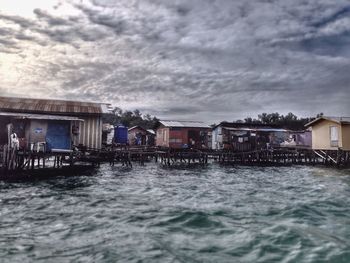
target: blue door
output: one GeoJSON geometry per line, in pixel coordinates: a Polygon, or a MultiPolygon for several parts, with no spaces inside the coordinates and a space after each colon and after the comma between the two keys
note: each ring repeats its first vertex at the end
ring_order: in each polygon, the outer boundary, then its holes
{"type": "Polygon", "coordinates": [[[70,122],[64,121],[53,121],[48,123],[47,135],[46,136],[47,150],[50,151],[53,149],[70,149],[71,147],[70,130],[70,122]]]}

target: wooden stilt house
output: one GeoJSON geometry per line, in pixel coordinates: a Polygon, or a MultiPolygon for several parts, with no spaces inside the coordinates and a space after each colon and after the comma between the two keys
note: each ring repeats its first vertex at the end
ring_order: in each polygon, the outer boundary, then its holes
{"type": "Polygon", "coordinates": [[[128,132],[129,143],[130,145],[145,146],[154,146],[155,133],[151,130],[148,130],[140,126],[134,126],[130,128],[129,127],[128,132]]]}
{"type": "Polygon", "coordinates": [[[198,148],[196,149],[205,148],[210,148],[211,138],[211,128],[203,122],[195,121],[167,121],[159,121],[157,126],[156,133],[156,146],[166,147],[173,148],[198,148]]]}
{"type": "Polygon", "coordinates": [[[307,124],[306,123],[306,127],[311,127],[312,133],[312,149],[317,150],[336,150],[341,149],[346,151],[350,151],[350,117],[331,117],[323,116],[316,119],[307,124]]]}
{"type": "Polygon", "coordinates": [[[270,125],[251,123],[225,122],[222,122],[213,128],[212,135],[212,149],[217,150],[223,150],[223,149],[243,152],[246,151],[265,149],[271,146],[278,146],[289,137],[289,131],[276,126],[270,125]]]}
{"type": "Polygon", "coordinates": [[[102,115],[109,112],[108,104],[85,102],[57,100],[35,99],[7,97],[0,97],[0,145],[8,142],[6,125],[12,125],[13,132],[15,132],[20,142],[20,147],[25,148],[40,144],[48,151],[55,149],[66,150],[71,149],[73,145],[99,149],[101,148],[102,140],[102,115]]]}

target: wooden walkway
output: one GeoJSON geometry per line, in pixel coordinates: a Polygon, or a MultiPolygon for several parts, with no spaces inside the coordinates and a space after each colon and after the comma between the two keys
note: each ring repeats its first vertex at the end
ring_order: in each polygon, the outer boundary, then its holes
{"type": "Polygon", "coordinates": [[[157,151],[157,158],[159,158],[161,163],[167,166],[178,163],[193,163],[206,164],[211,161],[217,162],[221,164],[258,165],[273,165],[277,166],[294,164],[315,165],[323,165],[341,167],[350,166],[350,152],[338,150],[339,151],[316,151],[309,149],[278,148],[276,149],[268,149],[245,152],[217,151],[212,151],[208,150],[204,151],[194,150],[179,150],[157,151]]]}
{"type": "Polygon", "coordinates": [[[149,147],[127,147],[101,150],[95,149],[81,149],[77,151],[48,152],[18,151],[9,148],[5,145],[0,153],[0,176],[26,171],[33,172],[42,169],[67,169],[79,166],[86,166],[97,167],[102,163],[108,163],[113,166],[117,164],[127,167],[131,167],[136,163],[141,165],[154,160],[155,162],[165,166],[194,164],[206,165],[209,163],[216,162],[221,164],[240,165],[263,166],[269,165],[276,166],[296,164],[309,165],[323,165],[337,167],[350,167],[350,151],[329,151],[293,148],[282,148],[268,149],[244,152],[221,151],[190,149],[176,149],[149,147]]]}

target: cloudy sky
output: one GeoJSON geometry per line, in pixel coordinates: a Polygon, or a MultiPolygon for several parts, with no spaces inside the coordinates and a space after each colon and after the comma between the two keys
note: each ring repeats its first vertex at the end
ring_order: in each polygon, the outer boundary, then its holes
{"type": "Polygon", "coordinates": [[[181,0],[99,0],[93,1],[17,0],[0,0],[0,94],[11,96],[53,98],[109,102],[124,109],[136,109],[168,119],[201,119],[209,122],[242,118],[264,112],[294,113],[303,116],[312,116],[319,112],[329,115],[350,116],[350,0],[344,0],[181,0]]]}

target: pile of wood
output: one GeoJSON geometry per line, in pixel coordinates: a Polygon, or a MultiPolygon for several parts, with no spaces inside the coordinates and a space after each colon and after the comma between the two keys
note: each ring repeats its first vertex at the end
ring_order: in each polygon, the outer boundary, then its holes
{"type": "Polygon", "coordinates": [[[17,168],[17,151],[15,148],[11,148],[10,145],[7,144],[3,146],[2,153],[2,169],[7,170],[13,170],[17,168]]]}

